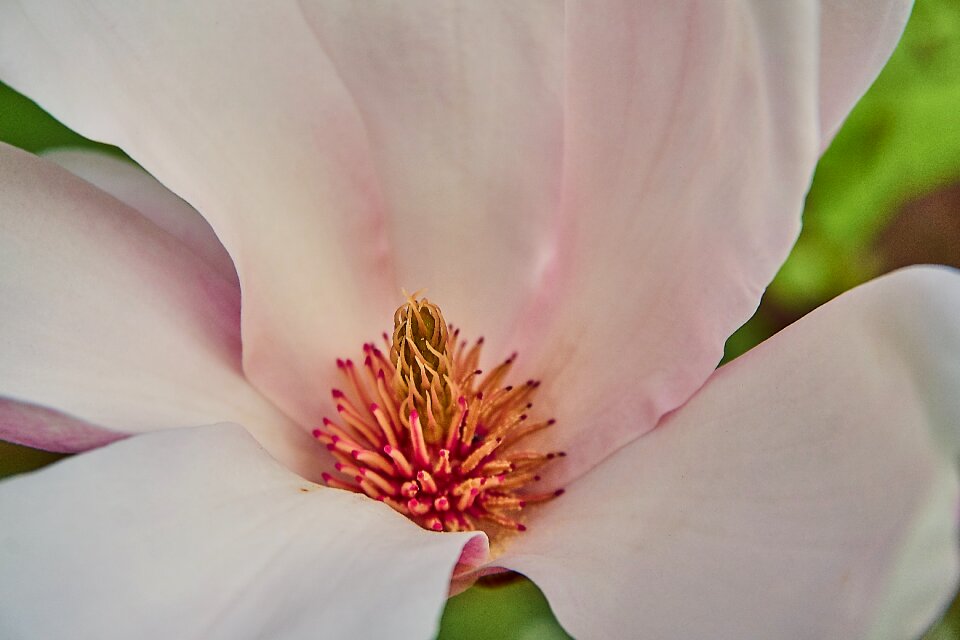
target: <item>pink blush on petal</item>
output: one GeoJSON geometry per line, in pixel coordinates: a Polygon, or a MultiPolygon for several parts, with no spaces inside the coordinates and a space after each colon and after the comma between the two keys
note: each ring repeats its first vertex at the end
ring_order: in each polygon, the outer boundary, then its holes
{"type": "Polygon", "coordinates": [[[101,427],[48,408],[4,398],[0,398],[0,438],[17,444],[60,453],[72,453],[97,448],[126,437],[128,435],[101,427]]]}

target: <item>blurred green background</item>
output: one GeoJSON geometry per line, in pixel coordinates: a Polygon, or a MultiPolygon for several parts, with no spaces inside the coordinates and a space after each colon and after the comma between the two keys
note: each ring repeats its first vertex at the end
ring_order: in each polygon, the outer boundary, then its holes
{"type": "MultiPolygon", "coordinates": [[[[819,164],[805,208],[803,232],[790,257],[766,293],[757,314],[727,342],[726,359],[731,360],[841,292],[892,269],[915,263],[940,263],[960,267],[960,2],[956,0],[918,0],[904,37],[881,76],[853,112],[819,164]]],[[[554,619],[542,594],[530,581],[515,576],[488,580],[450,600],[443,617],[440,639],[546,639],[567,637],[554,619]]],[[[60,146],[95,146],[120,154],[117,150],[90,142],[63,127],[27,99],[0,84],[0,139],[33,152],[60,146]]],[[[60,456],[0,442],[0,478],[49,464],[60,456]]],[[[941,621],[925,636],[926,640],[960,639],[960,598],[941,621]]]]}

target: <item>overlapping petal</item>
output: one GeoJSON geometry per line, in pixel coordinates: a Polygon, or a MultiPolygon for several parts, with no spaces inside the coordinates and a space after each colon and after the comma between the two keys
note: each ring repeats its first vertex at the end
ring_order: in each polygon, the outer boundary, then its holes
{"type": "Polygon", "coordinates": [[[847,638],[905,638],[918,636],[952,596],[958,576],[957,522],[958,486],[955,464],[960,407],[956,386],[960,376],[960,276],[955,271],[924,268],[895,273],[838,298],[716,373],[696,395],[653,432],[625,448],[570,486],[566,495],[549,505],[498,562],[529,575],[544,591],[563,626],[576,637],[847,638]]]}
{"type": "MultiPolygon", "coordinates": [[[[552,212],[560,178],[562,6],[543,3],[424,4],[292,3],[212,2],[139,7],[113,1],[66,8],[55,2],[5,6],[0,73],[82,133],[115,142],[210,219],[236,261],[244,292],[244,358],[251,378],[303,421],[317,421],[325,405],[316,382],[330,375],[333,358],[385,329],[402,287],[426,287],[468,326],[487,308],[519,306],[542,250],[545,219],[552,212]],[[86,80],[75,85],[49,82],[27,69],[35,64],[86,80]]],[[[483,331],[503,335],[511,320],[509,312],[483,331]]]]}
{"type": "Polygon", "coordinates": [[[4,439],[37,447],[71,451],[91,444],[91,424],[111,431],[103,436],[242,418],[272,452],[304,473],[314,462],[314,441],[247,384],[240,369],[239,293],[235,286],[166,232],[126,205],[55,165],[5,145],[0,152],[0,316],[4,321],[0,339],[0,397],[15,402],[0,412],[0,431],[4,439]],[[77,420],[59,420],[56,411],[77,420]]]}
{"type": "Polygon", "coordinates": [[[172,3],[147,7],[107,0],[72,6],[34,0],[4,5],[0,18],[0,74],[82,133],[118,144],[209,219],[237,264],[244,293],[244,363],[250,378],[302,422],[316,420],[326,407],[316,386],[330,374],[332,357],[382,330],[400,287],[425,287],[469,333],[486,332],[494,348],[526,348],[532,374],[551,377],[561,443],[581,450],[566,475],[575,474],[653,425],[701,384],[717,362],[725,336],[748,317],[796,235],[801,201],[821,142],[820,112],[836,120],[878,67],[904,17],[900,2],[884,3],[886,19],[852,22],[856,42],[873,44],[873,56],[833,55],[852,34],[823,28],[814,4],[753,2],[589,3],[415,3],[172,3]]]}
{"type": "Polygon", "coordinates": [[[481,561],[487,546],[482,534],[438,534],[426,532],[383,505],[355,495],[307,483],[271,459],[242,428],[233,424],[144,434],[0,484],[0,510],[5,516],[0,536],[0,636],[6,638],[200,638],[240,640],[246,638],[426,638],[434,634],[455,563],[481,561]]]}
{"type": "Polygon", "coordinates": [[[178,239],[197,256],[203,259],[227,280],[239,288],[236,271],[228,254],[207,221],[195,210],[143,170],[126,161],[101,152],[75,148],[60,148],[43,153],[44,158],[55,163],[111,195],[145,216],[162,229],[178,239]]]}
{"type": "MultiPolygon", "coordinates": [[[[565,154],[565,175],[555,254],[545,275],[539,298],[521,325],[543,350],[530,373],[547,379],[543,394],[559,420],[549,446],[576,452],[557,471],[568,478],[591,466],[605,453],[654,427],[662,416],[686,400],[719,363],[725,339],[755,311],[760,295],[788,254],[798,232],[803,199],[818,155],[822,104],[836,117],[853,102],[831,95],[835,78],[877,73],[894,41],[874,43],[879,25],[870,19],[850,25],[858,42],[871,45],[875,55],[870,60],[820,59],[839,47],[833,40],[851,38],[851,33],[821,28],[816,3],[731,2],[633,2],[626,0],[598,11],[592,3],[571,3],[567,16],[565,154]],[[831,79],[817,106],[820,73],[831,79]]],[[[886,26],[902,26],[907,16],[892,11],[886,26]]]]}
{"type": "Polygon", "coordinates": [[[36,448],[57,452],[74,452],[83,451],[104,445],[126,437],[126,433],[106,428],[46,407],[19,401],[6,397],[0,397],[0,434],[3,440],[11,441],[36,448]]]}
{"type": "Polygon", "coordinates": [[[559,199],[563,157],[564,5],[558,2],[497,0],[479,3],[423,0],[385,3],[328,2],[305,0],[300,3],[310,28],[364,124],[370,158],[381,190],[396,284],[412,291],[425,286],[427,295],[441,304],[449,318],[474,336],[482,333],[503,350],[518,311],[537,283],[537,270],[548,250],[559,199]]]}
{"type": "Polygon", "coordinates": [[[914,0],[887,0],[881,3],[870,0],[821,0],[820,28],[823,34],[820,55],[820,109],[821,147],[826,148],[854,104],[864,94],[888,59],[902,34],[914,0]]]}
{"type": "Polygon", "coordinates": [[[336,351],[378,334],[396,294],[389,272],[382,195],[367,149],[365,127],[347,92],[294,2],[173,2],[146,6],[110,1],[68,6],[55,2],[5,3],[2,8],[0,74],[81,133],[114,142],[208,218],[235,260],[244,293],[244,354],[251,377],[305,423],[317,420],[324,406],[321,380],[331,372],[336,351]]]}

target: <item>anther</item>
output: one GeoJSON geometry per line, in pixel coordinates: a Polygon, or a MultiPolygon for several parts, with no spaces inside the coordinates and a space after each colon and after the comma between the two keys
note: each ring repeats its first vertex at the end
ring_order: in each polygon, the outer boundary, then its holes
{"type": "MultiPolygon", "coordinates": [[[[347,384],[331,391],[340,418],[339,423],[327,419],[312,435],[332,453],[341,479],[326,473],[322,477],[329,486],[361,493],[386,504],[430,531],[475,531],[480,521],[506,532],[524,531],[527,527],[513,517],[530,505],[557,497],[563,490],[528,493],[529,487],[540,480],[538,469],[566,453],[517,450],[514,446],[529,435],[553,425],[556,421],[532,419],[532,396],[541,383],[533,378],[518,386],[506,379],[517,356],[515,352],[485,373],[479,365],[483,337],[469,345],[458,328],[446,323],[438,307],[413,295],[394,313],[394,333],[383,335],[386,353],[370,342],[362,344],[362,368],[349,359],[337,359],[336,364],[347,384]]],[[[487,525],[488,535],[498,535],[487,525]]]]}

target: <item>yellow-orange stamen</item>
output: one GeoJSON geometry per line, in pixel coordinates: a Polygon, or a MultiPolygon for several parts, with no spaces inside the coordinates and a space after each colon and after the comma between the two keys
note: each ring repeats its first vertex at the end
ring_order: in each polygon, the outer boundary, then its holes
{"type": "Polygon", "coordinates": [[[563,453],[542,453],[514,448],[530,436],[553,425],[555,420],[528,420],[539,381],[529,380],[519,385],[505,385],[517,356],[516,352],[484,374],[479,368],[483,337],[471,345],[460,337],[460,330],[445,323],[438,306],[412,296],[395,312],[393,335],[383,334],[389,356],[371,343],[363,344],[363,368],[358,368],[350,359],[336,361],[351,394],[335,389],[332,393],[342,425],[329,420],[313,433],[337,459],[336,470],[345,480],[322,474],[328,486],[363,493],[380,501],[431,531],[476,531],[479,522],[495,525],[495,531],[522,531],[527,528],[517,518],[527,506],[557,497],[563,490],[529,493],[526,487],[540,480],[539,469],[563,453]]]}

